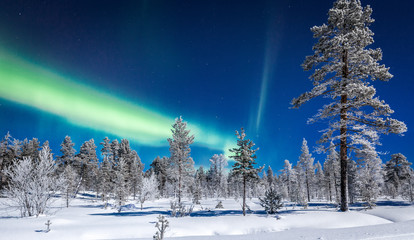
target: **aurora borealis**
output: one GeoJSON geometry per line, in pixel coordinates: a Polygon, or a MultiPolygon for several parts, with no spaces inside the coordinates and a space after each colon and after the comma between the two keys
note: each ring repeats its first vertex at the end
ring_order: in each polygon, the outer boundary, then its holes
{"type": "MultiPolygon", "coordinates": [[[[167,117],[143,107],[110,95],[91,87],[70,80],[50,71],[5,54],[0,54],[0,97],[15,102],[33,107],[64,118],[74,124],[134,140],[143,145],[156,146],[165,145],[165,141],[170,135],[170,126],[174,119],[167,117]]],[[[199,137],[198,143],[212,149],[223,150],[223,146],[228,146],[231,139],[227,136],[221,136],[211,130],[207,131],[190,124],[189,129],[199,137]]]]}
{"type": "MultiPolygon", "coordinates": [[[[85,1],[18,1],[6,0],[0,2],[0,135],[5,135],[9,130],[13,137],[20,139],[36,137],[41,141],[49,140],[54,154],[59,155],[59,146],[65,136],[70,135],[76,144],[76,150],[84,142],[93,137],[98,144],[106,135],[112,139],[128,138],[146,166],[157,156],[168,156],[168,143],[166,139],[171,136],[171,127],[176,117],[182,116],[195,136],[195,143],[191,153],[197,165],[207,165],[212,154],[224,152],[237,141],[234,132],[244,126],[248,138],[252,139],[260,149],[257,153],[259,165],[271,165],[273,169],[280,169],[286,158],[296,164],[303,138],[307,139],[312,150],[324,125],[306,125],[307,118],[312,116],[324,102],[320,99],[299,110],[289,109],[291,100],[310,88],[309,74],[299,67],[311,50],[314,40],[309,28],[326,22],[326,12],[332,6],[333,0],[309,1],[217,1],[85,1]]],[[[387,161],[390,154],[401,152],[412,162],[414,155],[411,145],[414,139],[410,129],[414,124],[414,113],[410,110],[411,96],[414,89],[411,61],[414,51],[414,26],[405,23],[414,22],[411,12],[414,3],[406,1],[391,5],[386,1],[362,0],[363,5],[371,5],[375,21],[372,25],[375,43],[372,48],[380,47],[383,51],[383,62],[394,76],[388,83],[374,83],[379,97],[389,104],[395,111],[394,117],[407,123],[408,131],[404,137],[382,136],[380,150],[385,153],[382,160],[387,161]]],[[[316,161],[324,162],[325,155],[313,153],[316,161]]]]}

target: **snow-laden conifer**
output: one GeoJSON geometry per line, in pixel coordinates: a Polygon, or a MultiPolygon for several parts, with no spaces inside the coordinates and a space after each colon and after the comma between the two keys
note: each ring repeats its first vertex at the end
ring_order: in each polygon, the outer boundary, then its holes
{"type": "Polygon", "coordinates": [[[214,154],[210,160],[210,168],[208,172],[209,187],[211,191],[211,196],[218,197],[226,197],[227,179],[225,169],[228,164],[226,157],[222,154],[214,154]]]}
{"type": "Polygon", "coordinates": [[[362,8],[360,0],[337,0],[328,13],[328,23],[321,26],[315,26],[310,29],[318,41],[313,47],[314,54],[307,57],[302,66],[304,70],[308,71],[314,69],[313,73],[310,77],[313,83],[313,89],[292,100],[293,107],[298,108],[304,103],[316,97],[322,96],[330,100],[314,117],[309,119],[310,123],[320,120],[329,120],[329,126],[324,132],[321,139],[322,143],[339,141],[340,147],[341,185],[341,211],[348,211],[347,184],[348,149],[358,147],[351,142],[355,139],[362,139],[373,142],[378,141],[378,134],[394,133],[399,134],[404,133],[407,129],[404,123],[389,117],[393,112],[387,103],[375,97],[376,91],[370,82],[375,80],[388,81],[392,76],[384,65],[379,64],[382,58],[382,49],[371,49],[367,47],[374,42],[373,37],[374,33],[369,28],[374,21],[371,17],[372,10],[369,6],[362,8]]]}
{"type": "Polygon", "coordinates": [[[63,173],[64,170],[67,165],[71,165],[74,169],[76,172],[76,168],[74,165],[76,149],[75,151],[74,146],[75,145],[72,141],[70,136],[65,136],[64,140],[63,141],[60,146],[62,146],[61,147],[60,151],[62,155],[57,157],[57,166],[58,164],[57,173],[59,174],[63,173]]]}
{"type": "Polygon", "coordinates": [[[405,181],[410,180],[410,166],[411,164],[403,154],[399,153],[391,155],[391,159],[385,164],[384,172],[385,170],[385,181],[389,186],[387,187],[392,189],[388,190],[392,193],[392,197],[395,198],[397,194],[401,194],[401,189],[404,184],[405,181]]]}
{"type": "Polygon", "coordinates": [[[315,180],[314,178],[315,187],[315,191],[317,199],[320,200],[325,196],[326,196],[325,192],[326,188],[325,175],[321,165],[319,161],[315,164],[314,168],[316,169],[315,180]]]}
{"type": "Polygon", "coordinates": [[[194,162],[190,155],[191,150],[190,147],[194,140],[194,135],[190,135],[190,130],[187,129],[187,122],[183,121],[182,117],[178,117],[172,127],[172,138],[167,138],[170,146],[170,151],[171,155],[169,159],[169,175],[170,179],[176,188],[177,193],[178,197],[178,203],[181,203],[181,199],[183,194],[183,190],[187,188],[192,184],[193,176],[195,172],[194,167],[194,162]]]}
{"type": "Polygon", "coordinates": [[[258,174],[261,170],[261,168],[256,168],[254,165],[257,163],[255,161],[256,157],[255,152],[259,149],[252,149],[256,145],[249,139],[245,139],[246,135],[243,127],[240,132],[236,131],[236,135],[238,139],[237,142],[237,148],[228,149],[233,155],[229,157],[235,160],[233,167],[233,173],[241,176],[243,185],[243,203],[242,207],[244,217],[246,214],[246,186],[248,181],[260,179],[259,178],[258,174]]]}
{"type": "Polygon", "coordinates": [[[325,176],[327,187],[328,200],[331,201],[335,200],[339,205],[340,202],[339,195],[340,189],[339,191],[340,183],[340,170],[339,155],[335,148],[334,144],[331,141],[330,145],[329,152],[326,159],[324,163],[325,175],[325,176]]]}
{"type": "Polygon", "coordinates": [[[356,157],[358,157],[357,166],[356,183],[358,190],[359,194],[361,198],[366,204],[367,208],[371,208],[375,206],[375,202],[380,193],[380,188],[383,183],[383,176],[381,166],[382,162],[377,153],[373,145],[368,144],[363,146],[357,153],[356,157]]]}
{"type": "Polygon", "coordinates": [[[167,177],[168,171],[168,161],[169,163],[168,157],[166,157],[160,158],[158,155],[153,161],[150,166],[151,166],[151,170],[155,175],[157,179],[158,183],[158,188],[159,192],[162,197],[166,197],[165,191],[166,189],[166,184],[168,176],[167,177]]]}
{"type": "Polygon", "coordinates": [[[294,193],[297,189],[296,188],[296,171],[292,168],[292,164],[287,159],[284,161],[284,165],[280,175],[281,181],[284,187],[284,197],[292,201],[295,201],[293,195],[294,197],[294,193]]]}
{"type": "Polygon", "coordinates": [[[116,166],[114,166],[115,172],[114,186],[115,204],[118,209],[118,212],[121,212],[123,206],[127,200],[129,195],[128,186],[127,175],[128,177],[127,165],[124,159],[120,158],[116,166]]]}
{"type": "Polygon", "coordinates": [[[301,150],[301,155],[300,155],[298,164],[299,166],[299,174],[303,176],[304,184],[304,186],[306,190],[306,194],[308,201],[309,202],[310,202],[311,196],[311,188],[313,184],[315,168],[314,170],[314,158],[312,158],[312,156],[309,152],[309,150],[306,139],[303,139],[301,150]]]}

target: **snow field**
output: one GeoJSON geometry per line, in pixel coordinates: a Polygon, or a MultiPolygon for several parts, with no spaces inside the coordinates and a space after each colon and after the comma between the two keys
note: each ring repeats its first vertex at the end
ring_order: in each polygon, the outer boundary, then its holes
{"type": "Polygon", "coordinates": [[[163,199],[144,203],[144,209],[140,210],[138,203],[132,201],[119,213],[110,207],[103,209],[102,202],[92,200],[86,196],[72,200],[70,208],[65,208],[62,200],[58,199],[48,215],[44,216],[25,218],[19,218],[19,212],[8,207],[5,199],[0,199],[0,235],[0,239],[28,239],[33,240],[42,239],[151,239],[156,230],[155,223],[159,214],[166,216],[170,226],[167,230],[166,239],[265,239],[410,239],[414,239],[414,205],[398,202],[388,202],[379,206],[375,209],[366,211],[356,207],[345,213],[338,212],[335,208],[325,203],[311,203],[308,209],[290,206],[284,207],[277,216],[267,216],[255,198],[247,202],[251,210],[247,216],[243,217],[239,201],[232,199],[222,200],[224,209],[213,209],[218,201],[214,199],[202,200],[200,205],[196,205],[190,217],[175,218],[169,217],[170,199],[163,199]],[[45,223],[49,218],[52,222],[51,231],[47,233],[45,223]]]}

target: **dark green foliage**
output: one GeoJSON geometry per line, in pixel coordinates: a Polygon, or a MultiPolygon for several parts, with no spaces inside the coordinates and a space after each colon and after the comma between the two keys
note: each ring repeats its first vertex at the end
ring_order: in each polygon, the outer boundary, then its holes
{"type": "Polygon", "coordinates": [[[270,189],[266,191],[265,196],[264,198],[259,198],[260,202],[260,205],[265,208],[265,210],[268,214],[272,214],[277,213],[278,209],[282,208],[283,206],[281,195],[277,193],[274,189],[270,188],[270,189]]]}

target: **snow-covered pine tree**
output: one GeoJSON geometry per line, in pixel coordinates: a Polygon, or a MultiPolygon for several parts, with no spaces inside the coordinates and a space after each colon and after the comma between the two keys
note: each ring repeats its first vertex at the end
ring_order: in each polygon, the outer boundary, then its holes
{"type": "Polygon", "coordinates": [[[269,165],[266,174],[267,172],[267,179],[269,188],[271,188],[276,189],[275,178],[273,171],[270,165],[269,165]]]}
{"type": "Polygon", "coordinates": [[[222,154],[214,154],[210,160],[210,168],[208,174],[209,183],[209,187],[212,191],[211,192],[213,193],[214,197],[226,197],[227,179],[225,169],[228,164],[226,157],[222,154]]]}
{"type": "Polygon", "coordinates": [[[283,184],[285,190],[283,191],[284,195],[283,193],[285,199],[289,199],[290,201],[294,201],[293,193],[295,188],[294,185],[295,185],[296,173],[294,169],[293,170],[292,165],[287,158],[284,162],[284,165],[282,170],[280,171],[282,172],[280,176],[282,184],[283,184]]]}
{"type": "Polygon", "coordinates": [[[291,187],[293,187],[293,193],[292,191],[295,200],[294,200],[298,205],[302,205],[304,208],[308,208],[308,203],[306,187],[305,175],[299,164],[299,160],[297,166],[293,166],[293,169],[296,174],[293,176],[295,177],[293,182],[291,182],[291,187]]]}
{"type": "Polygon", "coordinates": [[[227,180],[227,191],[228,195],[234,197],[234,198],[237,202],[238,198],[242,195],[242,188],[243,190],[241,177],[239,174],[235,174],[233,170],[234,169],[231,169],[228,175],[227,180]]]}
{"type": "Polygon", "coordinates": [[[109,197],[109,196],[113,189],[112,168],[113,168],[112,159],[111,143],[109,138],[105,137],[101,143],[102,147],[101,149],[101,153],[103,157],[101,165],[99,169],[99,182],[102,199],[105,203],[105,209],[108,203],[109,197]]]}
{"type": "Polygon", "coordinates": [[[36,160],[38,157],[39,152],[40,144],[39,140],[36,138],[34,138],[31,140],[24,139],[22,143],[21,152],[21,158],[26,157],[31,157],[32,160],[36,160]]]}
{"type": "Polygon", "coordinates": [[[245,139],[246,135],[244,130],[242,127],[240,133],[236,130],[236,135],[238,139],[237,142],[237,148],[228,149],[233,155],[229,157],[235,160],[233,167],[233,173],[241,176],[243,185],[243,203],[242,207],[243,211],[243,216],[247,215],[246,214],[246,186],[248,181],[255,180],[259,179],[258,173],[263,169],[261,168],[255,168],[256,161],[255,163],[256,156],[255,154],[258,149],[253,149],[255,144],[249,139],[245,139]]]}
{"type": "Polygon", "coordinates": [[[8,178],[5,176],[4,171],[11,166],[13,161],[15,157],[9,146],[12,144],[12,138],[9,132],[8,132],[1,141],[0,144],[0,190],[2,190],[6,185],[7,187],[8,178]]]}
{"type": "Polygon", "coordinates": [[[13,158],[12,160],[16,159],[21,160],[23,159],[21,154],[22,152],[22,141],[21,141],[18,139],[13,138],[10,145],[9,144],[10,153],[10,157],[14,157],[13,158]]]}
{"type": "Polygon", "coordinates": [[[170,148],[169,148],[171,155],[169,159],[169,176],[175,185],[178,196],[178,203],[181,203],[181,199],[183,194],[183,190],[191,185],[191,181],[195,172],[194,167],[194,162],[190,155],[191,150],[190,147],[194,140],[194,135],[190,135],[190,130],[187,130],[187,122],[184,122],[181,116],[178,118],[176,118],[175,122],[172,126],[172,138],[168,138],[170,148]]]}
{"type": "Polygon", "coordinates": [[[326,188],[326,184],[324,170],[323,172],[322,166],[318,160],[314,167],[316,170],[315,179],[314,183],[315,189],[315,193],[318,200],[324,199],[322,198],[327,195],[325,194],[326,188]]]}
{"type": "Polygon", "coordinates": [[[158,189],[161,197],[166,197],[165,190],[167,180],[168,176],[167,177],[168,167],[168,161],[169,163],[168,157],[165,157],[161,158],[157,156],[150,165],[153,172],[156,176],[159,186],[158,184],[158,189]]]}
{"type": "Polygon", "coordinates": [[[62,143],[61,144],[61,150],[62,155],[58,157],[58,172],[61,173],[65,170],[63,169],[68,165],[73,165],[76,149],[75,151],[74,146],[75,145],[72,141],[70,136],[66,136],[62,143]]]}
{"type": "Polygon", "coordinates": [[[99,175],[99,181],[102,200],[105,204],[105,208],[107,207],[110,196],[113,191],[114,185],[114,179],[111,177],[113,176],[112,171],[113,168],[112,163],[108,157],[104,157],[101,164],[99,175]]]}
{"type": "Polygon", "coordinates": [[[310,77],[313,83],[313,89],[292,100],[293,107],[298,108],[304,103],[316,97],[321,96],[331,100],[313,117],[307,122],[312,123],[319,120],[329,120],[329,127],[325,130],[320,142],[325,143],[332,141],[339,142],[340,146],[341,206],[341,211],[348,211],[347,174],[348,150],[351,146],[354,137],[359,137],[370,141],[380,133],[385,134],[392,133],[403,134],[407,129],[404,123],[389,117],[393,112],[387,104],[375,96],[376,90],[369,82],[375,80],[388,81],[392,76],[384,65],[377,63],[383,58],[381,49],[370,49],[366,47],[374,42],[373,37],[374,33],[368,27],[375,21],[371,18],[372,10],[369,6],[362,8],[360,0],[337,0],[329,11],[328,24],[312,27],[311,30],[318,41],[313,47],[314,55],[308,56],[302,66],[307,71],[314,69],[314,73],[310,77]]]}
{"type": "Polygon", "coordinates": [[[77,173],[79,177],[79,185],[78,190],[81,186],[86,190],[93,190],[97,191],[98,164],[99,161],[96,152],[96,146],[93,139],[88,140],[90,141],[85,141],[81,146],[78,154],[75,156],[74,161],[72,166],[77,173]]]}
{"type": "Polygon", "coordinates": [[[412,202],[414,201],[414,171],[410,166],[409,170],[409,174],[408,178],[404,181],[402,186],[401,188],[402,192],[402,196],[412,202]]]}
{"type": "Polygon", "coordinates": [[[66,203],[66,204],[67,209],[72,198],[73,199],[76,195],[76,191],[78,180],[77,182],[78,178],[76,171],[69,165],[67,166],[66,166],[61,176],[61,181],[62,183],[61,190],[66,203]]]}
{"type": "Polygon", "coordinates": [[[380,193],[380,188],[383,183],[383,179],[381,166],[382,162],[377,153],[374,146],[367,142],[367,145],[364,145],[363,148],[358,150],[356,157],[358,157],[357,165],[357,169],[356,184],[359,191],[358,191],[362,199],[362,201],[366,202],[367,208],[371,209],[371,208],[375,206],[375,202],[380,193]]]}
{"type": "Polygon", "coordinates": [[[110,145],[110,153],[109,155],[111,159],[110,160],[113,164],[113,166],[116,166],[118,164],[119,160],[119,155],[120,145],[118,140],[117,139],[113,139],[110,145]]]}
{"type": "MultiPolygon", "coordinates": [[[[130,159],[132,160],[130,165],[129,166],[129,172],[130,186],[130,190],[135,200],[135,198],[137,193],[142,183],[143,178],[143,174],[144,164],[142,163],[140,158],[135,150],[134,149],[131,153],[132,158],[130,159]]],[[[158,184],[156,187],[157,193],[158,191],[158,184]]]]}
{"type": "MultiPolygon", "coordinates": [[[[348,189],[349,199],[349,203],[354,204],[357,199],[359,196],[357,180],[357,164],[354,160],[350,159],[349,158],[348,165],[348,171],[347,169],[348,175],[348,189]]],[[[379,163],[380,165],[382,164],[380,163],[379,163]]]]}
{"type": "Polygon", "coordinates": [[[194,186],[193,195],[193,203],[198,204],[199,204],[202,197],[207,197],[208,188],[207,185],[207,176],[206,174],[203,166],[200,166],[197,170],[195,174],[194,186]]]}
{"type": "Polygon", "coordinates": [[[401,191],[401,187],[407,179],[410,179],[410,167],[411,163],[407,161],[406,157],[402,154],[398,153],[396,154],[391,155],[391,159],[385,164],[384,172],[385,170],[385,182],[390,185],[395,189],[391,190],[392,194],[393,193],[392,197],[395,198],[398,193],[399,195],[401,191]]]}
{"type": "Polygon", "coordinates": [[[314,158],[312,158],[312,156],[309,152],[309,150],[306,139],[304,138],[302,143],[301,152],[302,152],[299,158],[299,163],[298,161],[299,169],[299,174],[303,176],[304,184],[305,190],[306,188],[307,201],[310,202],[311,198],[311,188],[313,184],[314,179],[314,171],[315,173],[314,164],[314,158]]]}
{"type": "Polygon", "coordinates": [[[118,212],[121,212],[123,206],[127,200],[129,195],[127,178],[128,176],[128,172],[127,165],[124,159],[123,158],[119,158],[119,160],[115,168],[114,190],[115,196],[115,204],[118,209],[118,212]]]}
{"type": "Polygon", "coordinates": [[[327,187],[328,200],[331,201],[335,200],[339,205],[340,201],[339,196],[340,178],[340,172],[339,155],[335,149],[335,147],[333,143],[331,141],[329,149],[329,153],[324,163],[325,175],[327,187]]]}
{"type": "Polygon", "coordinates": [[[127,176],[127,180],[129,183],[129,190],[132,194],[135,200],[136,194],[142,181],[144,165],[142,164],[141,160],[138,155],[137,152],[131,149],[129,141],[126,139],[122,139],[120,144],[119,145],[118,156],[119,158],[123,158],[127,166],[127,170],[128,174],[127,176]]]}

